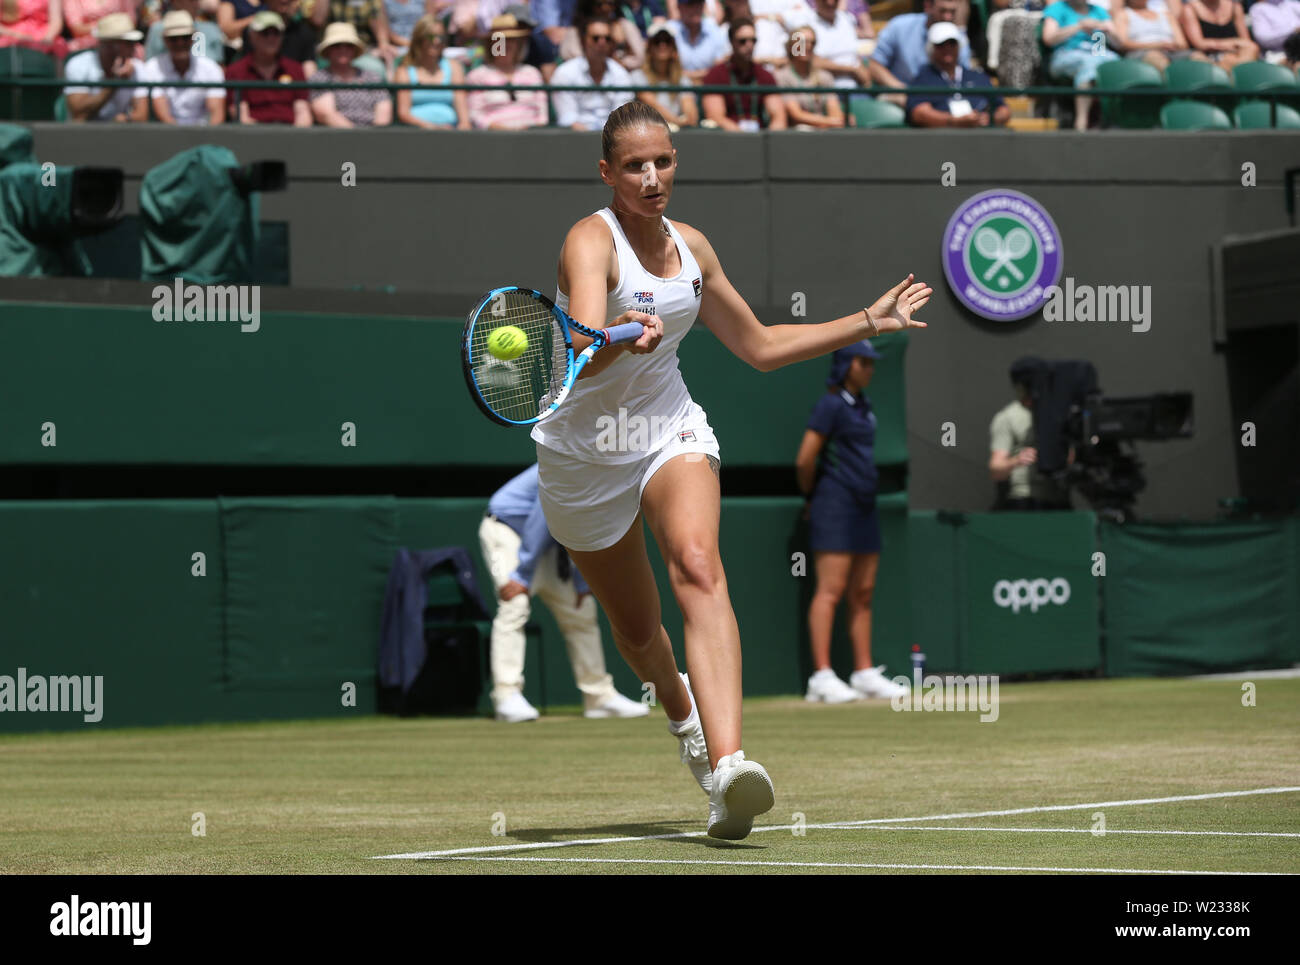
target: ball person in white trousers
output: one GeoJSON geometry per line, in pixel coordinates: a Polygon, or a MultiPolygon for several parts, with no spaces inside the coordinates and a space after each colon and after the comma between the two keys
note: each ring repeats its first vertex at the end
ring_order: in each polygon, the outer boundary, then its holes
{"type": "Polygon", "coordinates": [[[607,671],[597,619],[597,605],[580,573],[548,532],[538,497],[536,464],[512,479],[493,495],[479,529],[481,549],[496,588],[498,607],[491,630],[490,660],[494,686],[491,694],[497,720],[516,722],[536,719],[540,714],[522,694],[526,638],[524,629],[531,612],[531,596],[536,595],[548,605],[563,635],[578,688],[583,694],[585,718],[648,716],[649,706],[618,694],[607,671]]]}

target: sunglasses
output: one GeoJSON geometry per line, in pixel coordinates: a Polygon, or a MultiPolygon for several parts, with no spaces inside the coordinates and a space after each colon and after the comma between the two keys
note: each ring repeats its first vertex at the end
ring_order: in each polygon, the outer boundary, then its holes
{"type": "Polygon", "coordinates": [[[612,41],[612,36],[609,34],[601,34],[597,35],[589,35],[588,38],[592,43],[604,43],[612,41]]]}
{"type": "Polygon", "coordinates": [[[752,37],[742,37],[737,39],[733,42],[737,45],[750,45],[756,43],[756,38],[752,37]]]}

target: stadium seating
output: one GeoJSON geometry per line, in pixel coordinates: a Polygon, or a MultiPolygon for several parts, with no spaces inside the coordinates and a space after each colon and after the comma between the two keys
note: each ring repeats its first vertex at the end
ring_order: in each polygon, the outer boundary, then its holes
{"type": "MultiPolygon", "coordinates": [[[[53,87],[15,87],[0,92],[0,120],[41,121],[54,118],[54,103],[59,94],[58,89],[53,87]]],[[[15,45],[0,49],[0,81],[6,78],[57,78],[56,60],[47,55],[20,45],[15,45]]]]}
{"type": "Polygon", "coordinates": [[[1271,105],[1267,102],[1255,100],[1242,103],[1234,109],[1233,117],[1236,128],[1246,130],[1276,127],[1282,129],[1300,129],[1300,111],[1281,103],[1276,105],[1276,124],[1271,123],[1271,105]]]}
{"type": "Polygon", "coordinates": [[[850,110],[857,128],[867,129],[902,128],[906,126],[906,114],[903,108],[886,101],[877,100],[864,96],[858,96],[850,99],[850,110]]]}
{"type": "MultiPolygon", "coordinates": [[[[1160,72],[1154,67],[1141,61],[1127,60],[1118,60],[1102,64],[1098,69],[1096,89],[1101,92],[1110,91],[1152,89],[1162,89],[1166,86],[1160,72]]],[[[1102,96],[1101,103],[1103,120],[1108,126],[1124,128],[1149,128],[1157,126],[1160,116],[1160,99],[1151,97],[1120,98],[1102,96]]]]}
{"type": "Polygon", "coordinates": [[[1237,90],[1257,92],[1283,90],[1281,91],[1295,90],[1300,91],[1296,76],[1283,66],[1260,61],[1253,61],[1239,64],[1234,68],[1232,77],[1234,86],[1237,90]]]}
{"type": "Polygon", "coordinates": [[[1208,130],[1231,130],[1233,126],[1227,114],[1217,106],[1199,101],[1181,99],[1171,101],[1163,105],[1160,111],[1160,125],[1162,129],[1185,131],[1208,130]]]}

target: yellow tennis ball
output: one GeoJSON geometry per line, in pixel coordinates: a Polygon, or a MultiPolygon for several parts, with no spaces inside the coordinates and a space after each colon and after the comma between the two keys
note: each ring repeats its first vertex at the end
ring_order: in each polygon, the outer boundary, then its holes
{"type": "Polygon", "coordinates": [[[511,360],[517,358],[527,350],[528,340],[524,331],[515,326],[503,326],[494,330],[488,337],[487,344],[488,350],[494,357],[504,360],[511,360]]]}

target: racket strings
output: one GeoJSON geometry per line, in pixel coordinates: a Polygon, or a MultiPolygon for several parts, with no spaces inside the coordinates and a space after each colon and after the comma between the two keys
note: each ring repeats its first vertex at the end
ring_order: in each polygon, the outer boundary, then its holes
{"type": "Polygon", "coordinates": [[[507,419],[519,421],[535,418],[547,407],[562,387],[567,366],[567,355],[558,323],[547,307],[522,291],[500,292],[483,306],[474,327],[470,350],[477,387],[484,401],[491,409],[507,419]],[[528,346],[518,358],[508,360],[495,358],[487,347],[492,333],[503,326],[513,326],[524,332],[528,346]]]}

